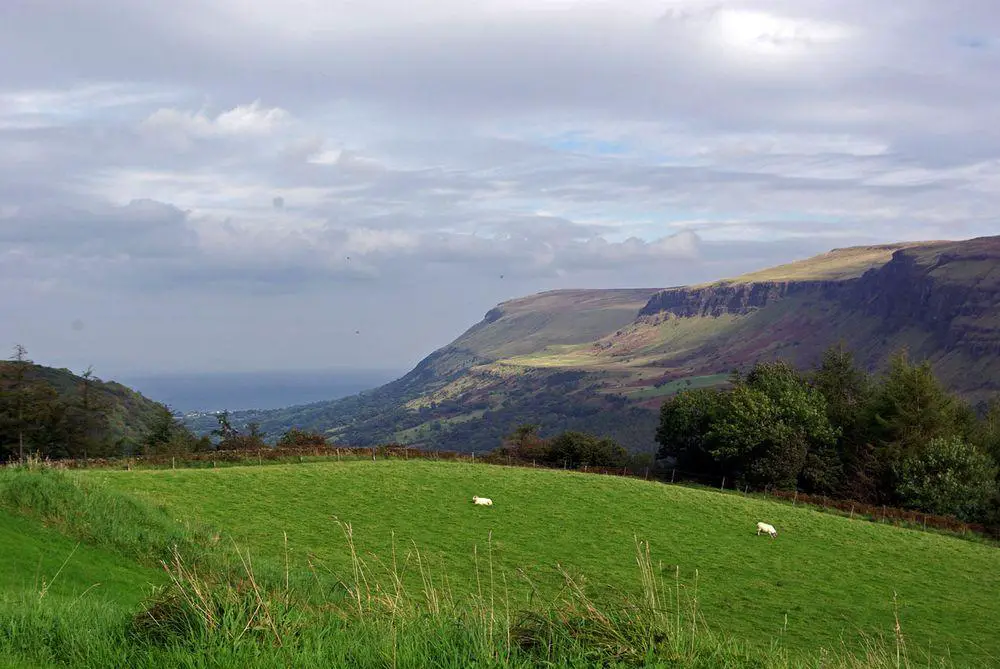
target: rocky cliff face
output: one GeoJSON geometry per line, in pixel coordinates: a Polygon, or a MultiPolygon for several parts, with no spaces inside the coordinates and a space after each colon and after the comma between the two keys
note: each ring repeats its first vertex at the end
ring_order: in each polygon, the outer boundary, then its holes
{"type": "Polygon", "coordinates": [[[850,305],[882,321],[885,331],[895,331],[907,327],[917,326],[933,335],[940,346],[947,350],[962,348],[975,355],[1000,354],[1000,238],[988,238],[957,244],[952,249],[932,254],[920,253],[919,249],[898,251],[884,267],[870,271],[853,283],[847,295],[850,305]]]}
{"type": "Polygon", "coordinates": [[[792,295],[812,294],[836,297],[846,292],[848,282],[836,281],[810,281],[776,282],[724,283],[698,288],[673,288],[662,291],[653,296],[639,313],[640,317],[666,313],[681,317],[736,315],[745,315],[792,295]]]}
{"type": "Polygon", "coordinates": [[[937,347],[947,350],[961,348],[974,355],[1000,355],[1000,237],[990,237],[942,246],[908,248],[895,251],[888,262],[855,278],[843,280],[721,283],[697,288],[671,288],[654,294],[640,312],[640,317],[666,313],[680,317],[746,315],[792,296],[805,296],[837,305],[843,313],[858,312],[877,319],[881,324],[880,330],[887,334],[914,327],[931,335],[937,347]]]}

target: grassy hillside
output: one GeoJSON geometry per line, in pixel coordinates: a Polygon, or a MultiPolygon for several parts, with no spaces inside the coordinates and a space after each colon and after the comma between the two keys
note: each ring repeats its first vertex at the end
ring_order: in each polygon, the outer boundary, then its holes
{"type": "Polygon", "coordinates": [[[294,568],[350,574],[351,565],[338,519],[351,523],[358,553],[392,560],[392,545],[411,585],[421,580],[409,551],[416,545],[426,568],[460,594],[476,591],[475,555],[484,564],[491,550],[497,582],[503,573],[511,602],[552,601],[562,582],[555,566],[583,575],[600,600],[619,588],[637,595],[635,537],[650,541],[659,576],[673,581],[676,572],[688,590],[696,586],[699,606],[710,628],[745,639],[779,640],[783,647],[814,653],[820,648],[839,649],[844,639],[854,648],[859,632],[876,633],[893,625],[893,594],[897,594],[900,621],[911,648],[930,648],[963,664],[1000,657],[1000,609],[993,595],[1000,590],[1000,552],[992,547],[939,535],[895,528],[741,496],[640,481],[563,472],[435,462],[361,461],[250,468],[92,473],[113,488],[161,505],[182,518],[204,520],[231,533],[259,559],[285,560],[294,568]],[[764,518],[780,529],[777,541],[754,535],[755,523],[764,518]],[[492,496],[493,508],[473,507],[472,494],[492,496]]]}
{"type": "Polygon", "coordinates": [[[646,667],[886,669],[897,666],[897,647],[916,667],[927,664],[926,652],[956,668],[996,666],[999,552],[990,546],[936,534],[916,532],[728,493],[576,473],[441,462],[368,460],[216,469],[141,471],[0,471],[0,539],[6,559],[0,573],[0,666],[378,667],[465,666],[501,667],[646,667]],[[757,519],[772,521],[780,530],[777,540],[753,533],[757,519]],[[491,495],[494,507],[473,507],[469,498],[474,493],[491,495]],[[166,559],[173,580],[147,567],[166,559]],[[903,641],[891,631],[898,615],[903,641]]]}
{"type": "Polygon", "coordinates": [[[0,514],[0,546],[4,546],[4,558],[0,563],[0,590],[3,602],[8,604],[26,599],[59,600],[69,603],[82,599],[96,600],[122,611],[134,610],[148,591],[150,584],[162,582],[162,576],[158,571],[140,565],[112,551],[73,540],[53,528],[41,526],[39,522],[22,516],[0,514]]]}
{"type": "Polygon", "coordinates": [[[890,261],[894,253],[899,250],[921,246],[933,246],[942,242],[925,242],[923,243],[904,243],[843,248],[802,260],[748,273],[719,283],[745,284],[767,282],[810,281],[841,281],[859,278],[867,271],[881,267],[890,261]]]}
{"type": "MultiPolygon", "coordinates": [[[[294,426],[323,431],[337,441],[359,446],[392,441],[463,451],[491,450],[519,423],[540,423],[543,435],[574,428],[610,436],[636,451],[652,451],[657,408],[665,396],[687,386],[724,382],[731,370],[780,356],[802,366],[814,364],[826,347],[843,341],[869,370],[879,370],[899,347],[908,347],[915,358],[929,359],[945,384],[976,402],[1000,392],[1000,268],[1000,236],[959,242],[924,242],[840,249],[812,258],[709,284],[660,290],[557,291],[503,303],[453,343],[431,354],[404,378],[374,391],[342,400],[277,411],[238,413],[236,423],[259,422],[272,437],[294,426]]],[[[203,432],[215,426],[207,416],[194,425],[203,432]]]]}

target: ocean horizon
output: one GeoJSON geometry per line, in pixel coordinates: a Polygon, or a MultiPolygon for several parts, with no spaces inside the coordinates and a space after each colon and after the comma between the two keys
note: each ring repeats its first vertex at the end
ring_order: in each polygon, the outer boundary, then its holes
{"type": "Polygon", "coordinates": [[[382,385],[398,378],[405,373],[383,370],[318,370],[302,371],[179,373],[120,375],[115,380],[134,389],[148,398],[168,405],[175,411],[185,413],[229,410],[274,409],[341,398],[382,385]]]}

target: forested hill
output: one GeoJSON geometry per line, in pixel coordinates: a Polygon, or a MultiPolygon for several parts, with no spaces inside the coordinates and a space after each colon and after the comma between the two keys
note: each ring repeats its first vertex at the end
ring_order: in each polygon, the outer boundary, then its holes
{"type": "Polygon", "coordinates": [[[119,383],[101,380],[89,374],[78,375],[68,370],[43,366],[25,361],[0,361],[0,460],[16,457],[22,452],[54,457],[68,457],[114,455],[136,452],[155,426],[169,417],[168,408],[119,383]]]}

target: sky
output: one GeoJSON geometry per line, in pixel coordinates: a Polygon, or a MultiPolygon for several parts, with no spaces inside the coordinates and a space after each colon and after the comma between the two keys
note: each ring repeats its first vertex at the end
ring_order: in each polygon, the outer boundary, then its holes
{"type": "Polygon", "coordinates": [[[107,0],[3,0],[0,17],[0,348],[22,343],[37,362],[110,377],[121,374],[357,368],[404,370],[466,330],[501,300],[557,288],[666,287],[730,276],[844,246],[906,240],[970,238],[1000,231],[1000,7],[995,0],[876,2],[865,0],[107,0]]]}

